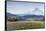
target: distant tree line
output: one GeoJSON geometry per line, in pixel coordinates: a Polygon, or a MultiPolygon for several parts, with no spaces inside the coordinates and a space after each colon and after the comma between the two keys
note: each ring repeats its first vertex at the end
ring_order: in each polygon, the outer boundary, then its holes
{"type": "MultiPolygon", "coordinates": [[[[7,15],[7,21],[19,21],[19,19],[18,19],[14,16],[10,16],[8,17],[7,15]]],[[[45,21],[45,18],[41,19],[29,19],[30,21],[45,21]]],[[[22,21],[22,20],[21,19],[21,21],[22,21]]],[[[26,21],[26,20],[25,19],[25,21],[26,21]]],[[[27,20],[28,20],[28,19],[27,19],[27,20]]]]}
{"type": "Polygon", "coordinates": [[[7,17],[7,20],[10,21],[17,21],[19,20],[15,17],[12,17],[11,16],[7,17]]]}

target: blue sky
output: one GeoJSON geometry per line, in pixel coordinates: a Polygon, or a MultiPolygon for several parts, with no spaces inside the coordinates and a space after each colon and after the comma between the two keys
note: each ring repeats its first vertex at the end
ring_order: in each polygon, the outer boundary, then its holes
{"type": "Polygon", "coordinates": [[[7,12],[14,14],[18,14],[18,15],[22,14],[20,15],[25,14],[23,15],[30,14],[40,15],[44,15],[44,4],[38,3],[30,3],[18,2],[7,2],[7,12]],[[39,10],[38,10],[34,12],[34,11],[37,7],[39,10]]]}

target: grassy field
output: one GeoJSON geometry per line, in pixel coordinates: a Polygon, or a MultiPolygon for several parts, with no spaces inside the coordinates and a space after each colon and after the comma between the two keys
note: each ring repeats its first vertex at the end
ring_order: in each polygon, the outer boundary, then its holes
{"type": "Polygon", "coordinates": [[[40,29],[45,27],[45,25],[43,21],[18,21],[14,22],[7,22],[7,29],[10,30],[18,30],[29,29],[40,29]]]}

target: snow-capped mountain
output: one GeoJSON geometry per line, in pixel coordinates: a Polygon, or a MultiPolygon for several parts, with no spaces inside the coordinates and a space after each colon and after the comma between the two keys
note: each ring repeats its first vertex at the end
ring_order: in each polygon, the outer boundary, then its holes
{"type": "Polygon", "coordinates": [[[6,16],[12,16],[10,17],[15,16],[17,19],[24,20],[28,18],[39,19],[43,19],[44,16],[40,15],[26,15],[22,16],[9,13],[5,13],[8,15],[6,16]]]}
{"type": "Polygon", "coordinates": [[[32,14],[39,15],[44,15],[44,11],[41,10],[37,8],[35,8],[32,12],[32,14]]]}

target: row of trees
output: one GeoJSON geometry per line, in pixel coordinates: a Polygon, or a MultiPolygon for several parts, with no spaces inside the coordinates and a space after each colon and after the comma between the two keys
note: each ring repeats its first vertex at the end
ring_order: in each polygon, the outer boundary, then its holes
{"type": "MultiPolygon", "coordinates": [[[[10,15],[8,18],[7,16],[7,21],[18,21],[20,19],[16,19],[18,18],[12,16],[12,18],[10,15]]],[[[45,21],[45,18],[41,19],[27,19],[25,20],[36,21],[45,21]]]]}
{"type": "Polygon", "coordinates": [[[7,16],[7,21],[16,21],[19,20],[15,17],[13,17],[9,16],[8,18],[7,16]]]}

